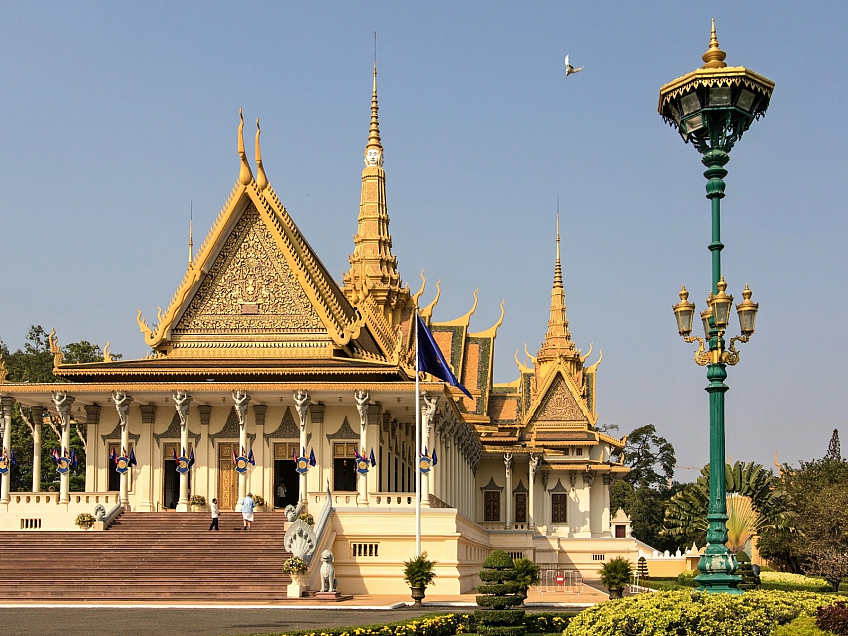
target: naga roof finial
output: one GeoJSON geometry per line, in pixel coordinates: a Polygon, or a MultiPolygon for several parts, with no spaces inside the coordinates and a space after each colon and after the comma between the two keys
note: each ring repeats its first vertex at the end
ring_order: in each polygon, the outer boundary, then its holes
{"type": "Polygon", "coordinates": [[[249,185],[253,179],[253,176],[246,158],[243,135],[244,121],[241,106],[239,110],[240,123],[238,129],[238,152],[240,159],[240,163],[239,182],[243,185],[249,185]]]}
{"type": "Polygon", "coordinates": [[[255,140],[255,159],[257,167],[257,176],[256,180],[257,186],[260,191],[264,190],[268,186],[268,181],[263,166],[260,147],[260,127],[259,118],[256,118],[256,124],[257,130],[255,140]]]}

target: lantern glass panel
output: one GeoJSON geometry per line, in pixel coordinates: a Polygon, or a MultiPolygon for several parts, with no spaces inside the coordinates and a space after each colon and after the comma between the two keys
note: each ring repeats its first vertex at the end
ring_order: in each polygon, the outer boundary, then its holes
{"type": "Polygon", "coordinates": [[[714,87],[709,89],[709,106],[713,107],[716,106],[731,106],[731,87],[714,87]]]}
{"type": "Polygon", "coordinates": [[[680,105],[682,113],[685,116],[690,114],[700,109],[700,102],[697,93],[693,92],[683,96],[680,100],[680,105]]]}
{"type": "Polygon", "coordinates": [[[753,93],[745,89],[741,90],[736,102],[736,106],[746,111],[750,112],[752,107],[755,96],[754,93],[753,93]]]}

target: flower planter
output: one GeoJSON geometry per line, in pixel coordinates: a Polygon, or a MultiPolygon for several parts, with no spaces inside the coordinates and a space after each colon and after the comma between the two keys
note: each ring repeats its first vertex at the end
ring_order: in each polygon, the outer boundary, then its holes
{"type": "Polygon", "coordinates": [[[287,587],[287,598],[300,598],[307,589],[307,573],[300,574],[292,573],[290,575],[292,582],[287,587]]]}
{"type": "Polygon", "coordinates": [[[411,596],[414,601],[414,607],[422,607],[422,601],[425,597],[425,593],[426,587],[421,586],[419,587],[410,587],[411,592],[411,596]]]}
{"type": "Polygon", "coordinates": [[[612,599],[623,598],[623,588],[613,588],[609,589],[609,598],[612,599]]]}

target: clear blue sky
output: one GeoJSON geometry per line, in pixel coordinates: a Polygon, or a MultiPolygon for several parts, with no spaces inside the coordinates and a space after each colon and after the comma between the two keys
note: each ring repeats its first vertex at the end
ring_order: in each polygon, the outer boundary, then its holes
{"type": "MultiPolygon", "coordinates": [[[[481,292],[472,330],[491,327],[505,298],[507,315],[497,338],[496,382],[516,378],[514,351],[537,351],[546,330],[553,273],[556,196],[561,199],[564,277],[571,330],[579,348],[605,352],[597,383],[600,423],[618,423],[623,433],[650,422],[675,445],[680,466],[701,466],[707,462],[708,412],[705,372],[692,361],[693,348],[677,336],[671,309],[683,282],[701,309],[709,287],[709,208],[698,154],[663,123],[656,111],[659,86],[701,65],[713,17],[729,64],[750,67],[778,84],[768,112],[732,151],[723,210],[724,273],[737,300],[748,282],[761,308],[757,332],[728,376],[727,448],[734,460],[795,461],[823,456],[833,428],[841,428],[847,444],[845,387],[848,347],[838,325],[848,311],[845,246],[848,230],[842,185],[846,167],[844,28],[848,11],[842,2],[701,3],[682,8],[659,2],[577,3],[555,2],[3,3],[0,9],[0,269],[0,337],[13,349],[21,346],[30,323],[56,328],[61,344],[86,338],[133,358],[147,353],[134,318],[139,307],[154,321],[157,306],[167,307],[185,271],[190,200],[194,207],[195,246],[200,245],[237,177],[236,136],[239,106],[245,110],[248,156],[252,156],[252,120],[261,117],[265,170],[285,206],[337,280],[346,269],[358,212],[360,177],[369,122],[373,31],[378,31],[378,79],[391,231],[402,277],[417,291],[422,266],[430,282],[423,301],[432,300],[436,278],[444,289],[435,319],[450,320],[469,311],[475,287],[481,292]],[[562,66],[565,53],[585,71],[566,80],[562,66]]],[[[678,478],[693,479],[698,471],[678,470],[678,478]]]]}

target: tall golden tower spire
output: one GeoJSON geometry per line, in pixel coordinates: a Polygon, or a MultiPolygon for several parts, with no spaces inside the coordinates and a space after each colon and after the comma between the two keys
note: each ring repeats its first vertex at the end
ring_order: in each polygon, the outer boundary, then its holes
{"type": "Polygon", "coordinates": [[[559,211],[557,217],[555,271],[551,298],[550,315],[547,332],[542,346],[537,355],[537,359],[540,363],[562,357],[579,361],[579,355],[574,344],[571,339],[566,314],[565,294],[564,289],[560,256],[559,211]]]}
{"type": "Polygon", "coordinates": [[[349,258],[351,267],[344,275],[344,292],[353,304],[358,303],[366,294],[370,294],[383,311],[385,319],[393,326],[397,325],[410,298],[408,286],[403,287],[397,268],[397,259],[392,253],[392,239],[389,230],[389,218],[386,205],[385,174],[383,167],[383,150],[379,130],[375,55],[369,136],[365,149],[365,166],[362,172],[362,185],[358,229],[354,237],[354,252],[349,258]]]}

